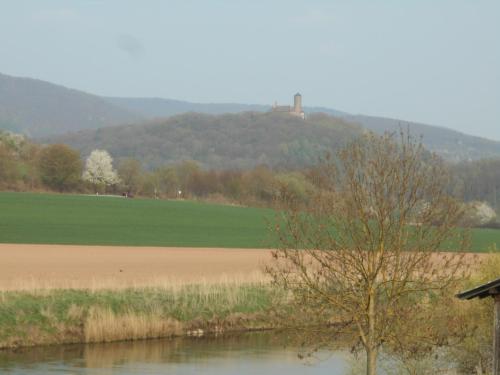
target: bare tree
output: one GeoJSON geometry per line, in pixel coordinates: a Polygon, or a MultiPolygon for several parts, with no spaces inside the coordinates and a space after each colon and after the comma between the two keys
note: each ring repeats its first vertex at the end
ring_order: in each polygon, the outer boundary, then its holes
{"type": "Polygon", "coordinates": [[[437,253],[445,247],[461,250],[466,246],[466,236],[455,228],[462,214],[460,204],[447,194],[449,177],[441,160],[430,154],[405,131],[398,135],[390,134],[380,136],[369,134],[341,150],[336,158],[328,158],[315,169],[316,184],[322,187],[306,208],[298,204],[284,191],[282,195],[283,209],[273,228],[279,239],[273,262],[267,269],[276,284],[290,291],[299,310],[307,310],[311,321],[325,323],[342,322],[353,328],[360,345],[367,353],[367,375],[376,375],[377,355],[382,344],[393,349],[409,350],[405,343],[417,344],[419,335],[432,336],[424,318],[418,322],[419,332],[411,330],[412,317],[424,316],[416,311],[427,302],[432,303],[432,296],[450,286],[463,276],[464,256],[462,252],[437,253]]]}

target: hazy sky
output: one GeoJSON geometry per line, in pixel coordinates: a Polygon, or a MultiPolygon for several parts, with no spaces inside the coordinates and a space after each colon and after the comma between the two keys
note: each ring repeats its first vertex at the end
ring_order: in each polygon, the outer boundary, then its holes
{"type": "Polygon", "coordinates": [[[267,0],[72,0],[0,0],[0,72],[11,75],[33,77],[98,94],[114,96],[153,96],[203,102],[233,102],[270,104],[275,100],[284,103],[291,102],[293,93],[301,91],[305,105],[330,107],[350,112],[392,117],[450,127],[467,133],[500,139],[500,1],[496,0],[328,0],[279,1],[267,0]]]}

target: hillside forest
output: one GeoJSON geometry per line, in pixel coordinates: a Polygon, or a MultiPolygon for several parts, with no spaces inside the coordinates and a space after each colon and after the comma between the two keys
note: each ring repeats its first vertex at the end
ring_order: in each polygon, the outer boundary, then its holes
{"type": "Polygon", "coordinates": [[[337,149],[362,134],[364,130],[358,125],[339,118],[320,113],[311,115],[304,120],[284,114],[270,113],[244,112],[246,113],[216,115],[197,113],[188,113],[168,118],[157,119],[143,124],[110,127],[67,134],[46,139],[51,143],[63,143],[75,148],[85,155],[89,155],[93,149],[105,149],[117,159],[132,157],[138,160],[147,169],[154,169],[183,160],[193,160],[205,169],[225,170],[230,169],[243,170],[262,165],[279,168],[295,169],[313,165],[327,152],[337,149]]]}

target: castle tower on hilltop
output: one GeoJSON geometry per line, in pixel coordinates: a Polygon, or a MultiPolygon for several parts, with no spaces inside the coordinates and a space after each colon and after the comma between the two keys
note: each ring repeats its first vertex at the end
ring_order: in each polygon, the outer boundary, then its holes
{"type": "Polygon", "coordinates": [[[305,114],[302,107],[302,97],[300,93],[298,93],[294,95],[294,103],[293,107],[291,106],[287,106],[279,105],[275,102],[272,107],[272,112],[275,112],[288,113],[291,115],[299,117],[303,119],[305,119],[305,114]]]}
{"type": "Polygon", "coordinates": [[[294,112],[297,113],[303,113],[302,108],[302,97],[300,93],[296,93],[294,96],[294,112]]]}

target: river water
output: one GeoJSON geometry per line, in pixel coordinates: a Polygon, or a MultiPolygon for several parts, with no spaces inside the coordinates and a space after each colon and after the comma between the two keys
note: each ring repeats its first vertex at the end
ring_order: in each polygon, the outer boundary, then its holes
{"type": "Polygon", "coordinates": [[[227,336],[208,338],[187,338],[150,340],[104,344],[70,345],[24,349],[13,351],[0,351],[0,374],[39,374],[43,375],[82,374],[88,375],[115,374],[174,374],[241,375],[260,374],[283,375],[349,375],[353,359],[347,352],[342,351],[318,353],[315,357],[305,361],[298,358],[299,349],[290,345],[285,337],[270,333],[251,333],[234,336],[227,336]]]}

